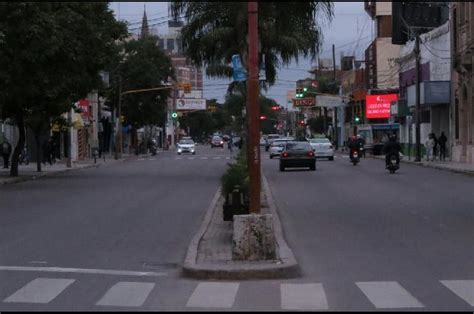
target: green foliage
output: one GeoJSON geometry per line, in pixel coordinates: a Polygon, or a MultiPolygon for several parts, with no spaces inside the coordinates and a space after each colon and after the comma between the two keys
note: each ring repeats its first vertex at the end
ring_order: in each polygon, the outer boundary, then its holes
{"type": "Polygon", "coordinates": [[[339,89],[340,83],[331,79],[325,78],[322,78],[318,79],[318,84],[317,91],[320,93],[333,94],[337,94],[339,93],[339,89]]]}
{"type": "Polygon", "coordinates": [[[314,118],[311,118],[307,121],[310,128],[313,133],[322,134],[326,133],[325,132],[324,127],[324,117],[318,117],[314,118]]]}
{"type": "Polygon", "coordinates": [[[241,149],[235,163],[229,164],[229,167],[221,178],[222,195],[227,195],[233,191],[236,185],[240,186],[241,191],[247,196],[249,192],[249,174],[247,164],[247,154],[245,149],[241,149]]]}
{"type": "MultiPolygon", "coordinates": [[[[175,18],[184,15],[188,23],[182,30],[183,46],[191,60],[201,66],[211,65],[207,75],[220,77],[224,76],[231,77],[232,72],[228,70],[232,55],[240,54],[245,67],[248,47],[246,38],[248,31],[247,2],[223,2],[203,1],[195,2],[179,0],[172,2],[172,11],[175,18]]],[[[321,49],[322,40],[321,23],[332,20],[333,14],[333,6],[332,1],[259,2],[258,22],[259,26],[259,37],[261,44],[261,54],[265,54],[267,83],[273,86],[276,76],[276,70],[281,66],[288,65],[293,59],[297,61],[300,56],[315,58],[321,49]]],[[[260,56],[260,62],[264,59],[260,56]]]]}
{"type": "MultiPolygon", "coordinates": [[[[168,77],[174,77],[174,71],[172,67],[171,60],[157,45],[158,38],[153,36],[147,36],[138,40],[132,40],[124,43],[121,47],[124,58],[116,63],[110,65],[111,71],[115,70],[111,75],[112,78],[110,87],[106,94],[108,100],[107,104],[114,107],[118,104],[118,96],[120,88],[120,78],[122,82],[122,92],[133,90],[146,89],[163,86],[163,83],[168,81],[168,77]]],[[[166,118],[166,113],[167,99],[172,89],[163,89],[154,91],[126,94],[122,96],[122,113],[125,117],[125,123],[133,126],[137,128],[147,125],[156,124],[164,126],[166,118]]]]}

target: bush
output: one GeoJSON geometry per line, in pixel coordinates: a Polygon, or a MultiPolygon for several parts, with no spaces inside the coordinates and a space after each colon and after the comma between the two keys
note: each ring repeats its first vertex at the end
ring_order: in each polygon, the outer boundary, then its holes
{"type": "Polygon", "coordinates": [[[246,153],[243,148],[239,153],[239,154],[234,163],[230,164],[228,168],[222,177],[221,176],[222,195],[226,196],[231,193],[234,189],[236,185],[240,186],[241,191],[244,193],[244,196],[247,196],[249,191],[249,175],[248,171],[246,153]]]}

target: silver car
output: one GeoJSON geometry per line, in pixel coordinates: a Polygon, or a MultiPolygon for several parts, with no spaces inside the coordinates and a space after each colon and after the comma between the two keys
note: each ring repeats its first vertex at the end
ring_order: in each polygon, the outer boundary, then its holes
{"type": "Polygon", "coordinates": [[[183,139],[179,141],[177,145],[177,151],[178,155],[181,155],[183,153],[192,153],[194,156],[195,152],[195,144],[193,140],[187,139],[183,139]]]}
{"type": "Polygon", "coordinates": [[[294,138],[292,137],[285,137],[287,138],[283,138],[275,139],[273,140],[271,146],[270,144],[269,153],[270,159],[274,158],[272,157],[280,156],[280,155],[283,150],[285,144],[290,141],[294,141],[294,138]]]}
{"type": "Polygon", "coordinates": [[[334,150],[332,145],[328,138],[314,138],[313,139],[309,139],[309,142],[315,153],[316,158],[327,158],[330,160],[334,160],[334,150]]]}

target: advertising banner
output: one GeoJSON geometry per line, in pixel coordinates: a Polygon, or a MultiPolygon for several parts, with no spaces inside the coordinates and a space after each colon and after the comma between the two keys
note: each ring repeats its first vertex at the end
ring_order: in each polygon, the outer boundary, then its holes
{"type": "Polygon", "coordinates": [[[177,105],[176,109],[179,110],[206,110],[206,99],[197,99],[179,98],[181,99],[177,99],[177,105]]]}
{"type": "Polygon", "coordinates": [[[381,95],[366,95],[366,118],[370,119],[381,118],[390,118],[391,114],[391,106],[392,102],[398,100],[398,94],[385,94],[381,95]]]}

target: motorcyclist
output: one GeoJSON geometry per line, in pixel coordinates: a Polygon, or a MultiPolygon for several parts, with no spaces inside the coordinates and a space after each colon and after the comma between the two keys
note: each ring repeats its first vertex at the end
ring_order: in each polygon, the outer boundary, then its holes
{"type": "Polygon", "coordinates": [[[402,151],[401,146],[397,139],[396,135],[392,134],[389,138],[389,139],[385,144],[383,148],[383,152],[385,155],[386,169],[389,165],[390,161],[390,156],[394,155],[396,156],[397,164],[400,162],[400,152],[402,151]]]}
{"type": "Polygon", "coordinates": [[[355,151],[359,152],[360,144],[359,140],[358,139],[355,135],[351,137],[348,144],[349,152],[349,156],[352,160],[352,153],[355,149],[355,151]]]}
{"type": "Polygon", "coordinates": [[[362,155],[363,154],[365,158],[365,152],[364,148],[365,142],[364,138],[359,134],[357,134],[356,139],[357,144],[360,154],[358,155],[362,155]]]}

